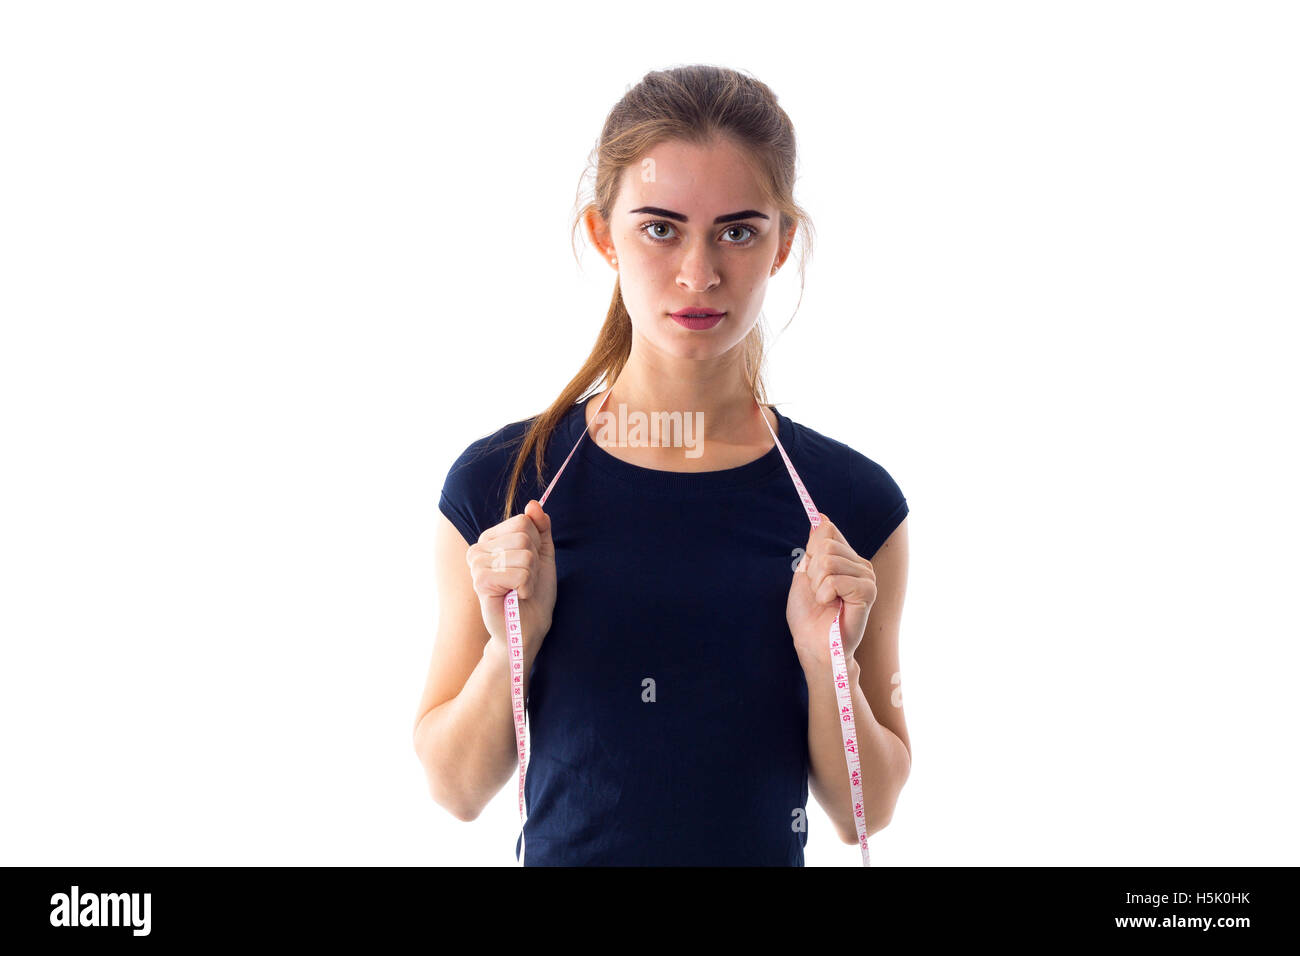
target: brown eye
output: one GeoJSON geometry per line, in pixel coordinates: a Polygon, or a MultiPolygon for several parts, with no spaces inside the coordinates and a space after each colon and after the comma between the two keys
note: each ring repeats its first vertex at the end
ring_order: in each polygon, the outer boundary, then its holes
{"type": "Polygon", "coordinates": [[[668,241],[670,237],[652,234],[652,231],[660,227],[665,229],[672,230],[673,226],[669,223],[661,221],[654,221],[644,225],[639,229],[652,241],[661,243],[668,241]]]}
{"type": "Polygon", "coordinates": [[[737,225],[729,228],[726,232],[730,233],[737,230],[745,230],[749,235],[743,240],[727,243],[729,244],[744,245],[757,236],[757,231],[747,225],[737,225]]]}

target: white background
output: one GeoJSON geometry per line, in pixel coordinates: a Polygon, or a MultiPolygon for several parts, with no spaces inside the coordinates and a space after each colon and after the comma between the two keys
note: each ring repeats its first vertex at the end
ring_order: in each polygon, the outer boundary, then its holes
{"type": "MultiPolygon", "coordinates": [[[[1300,315],[1297,13],[1290,3],[1252,3],[564,4],[499,8],[397,3],[225,3],[12,3],[0,12],[0,603],[4,864],[511,864],[518,823],[512,782],[475,823],[461,823],[430,800],[410,736],[438,619],[432,553],[439,489],[453,459],[471,440],[543,409],[580,365],[605,314],[614,276],[585,246],[580,269],[568,243],[575,188],[609,107],[648,70],[701,61],[745,69],[772,86],[796,124],[801,152],[797,195],[818,228],[802,307],[771,350],[770,396],[790,416],[884,464],[910,499],[912,563],[900,652],[914,767],[891,825],[870,840],[874,864],[1294,864],[1297,517],[1295,331],[1300,315]]],[[[807,865],[861,865],[813,809],[807,865]]],[[[773,279],[764,315],[779,330],[795,308],[797,270],[773,279]]]]}

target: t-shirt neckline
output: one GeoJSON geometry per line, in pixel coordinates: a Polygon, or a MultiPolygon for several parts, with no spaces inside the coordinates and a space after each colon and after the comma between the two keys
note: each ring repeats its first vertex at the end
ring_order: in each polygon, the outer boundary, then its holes
{"type": "MultiPolygon", "coordinates": [[[[664,490],[681,492],[731,489],[757,483],[771,477],[785,468],[780,450],[775,445],[760,457],[741,465],[726,469],[696,472],[679,472],[648,468],[626,462],[600,447],[590,433],[579,444],[574,457],[604,473],[643,490],[664,490]]],[[[792,421],[770,404],[777,421],[777,434],[782,447],[793,460],[797,444],[797,436],[792,421]]],[[[568,447],[572,447],[582,433],[586,418],[586,407],[592,395],[570,409],[568,425],[568,447]]],[[[571,468],[578,462],[569,462],[571,468]]]]}

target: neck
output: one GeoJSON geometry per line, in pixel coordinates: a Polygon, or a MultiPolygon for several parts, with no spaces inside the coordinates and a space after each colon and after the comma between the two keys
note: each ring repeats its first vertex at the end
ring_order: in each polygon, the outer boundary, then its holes
{"type": "Polygon", "coordinates": [[[633,355],[619,374],[602,410],[617,415],[621,404],[629,413],[679,412],[700,422],[709,441],[724,444],[750,445],[770,439],[767,427],[744,377],[743,368],[738,362],[729,361],[725,364],[701,361],[678,363],[672,367],[651,367],[633,355]]]}

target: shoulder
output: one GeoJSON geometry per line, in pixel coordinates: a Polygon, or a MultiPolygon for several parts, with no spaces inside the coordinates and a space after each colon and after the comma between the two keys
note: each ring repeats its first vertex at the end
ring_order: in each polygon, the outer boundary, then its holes
{"type": "Polygon", "coordinates": [[[500,522],[510,475],[527,431],[534,419],[530,418],[509,423],[470,442],[458,455],[449,467],[440,494],[439,509],[457,528],[469,544],[476,542],[484,530],[500,522]]]}
{"type": "Polygon", "coordinates": [[[447,481],[457,483],[490,477],[497,470],[512,462],[533,419],[525,419],[507,424],[470,442],[458,455],[449,468],[447,475],[447,481]]]}
{"type": "Polygon", "coordinates": [[[833,469],[846,477],[852,487],[858,491],[861,501],[880,496],[902,498],[901,489],[890,472],[880,463],[847,443],[828,436],[808,426],[791,420],[796,432],[801,462],[806,462],[814,469],[833,469]]]}
{"type": "Polygon", "coordinates": [[[846,513],[842,519],[826,511],[841,529],[859,554],[870,560],[884,542],[908,515],[909,507],[905,494],[891,472],[876,460],[843,441],[832,438],[806,425],[792,423],[798,434],[800,462],[808,462],[812,469],[826,476],[824,480],[842,488],[846,513]]]}

